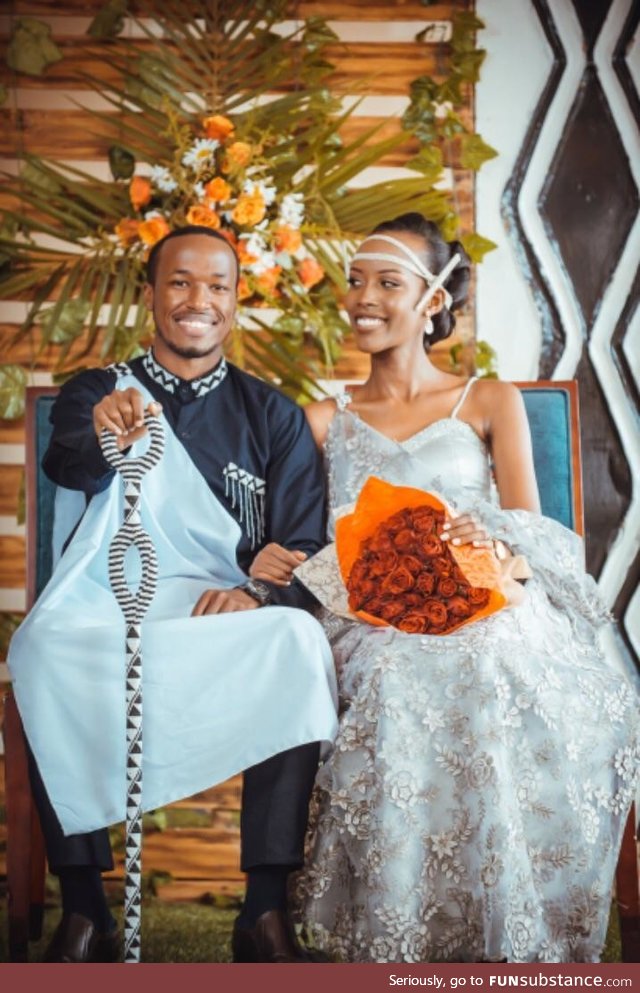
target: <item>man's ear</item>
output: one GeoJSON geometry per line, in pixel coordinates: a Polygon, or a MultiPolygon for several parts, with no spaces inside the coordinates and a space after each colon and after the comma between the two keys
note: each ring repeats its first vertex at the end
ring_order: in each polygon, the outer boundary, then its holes
{"type": "Polygon", "coordinates": [[[143,300],[146,307],[151,312],[153,308],[154,290],[153,286],[148,282],[144,284],[143,291],[143,300]]]}

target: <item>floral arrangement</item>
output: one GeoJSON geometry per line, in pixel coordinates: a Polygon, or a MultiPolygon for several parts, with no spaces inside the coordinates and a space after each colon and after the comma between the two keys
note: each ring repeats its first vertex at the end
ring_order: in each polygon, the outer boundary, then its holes
{"type": "Polygon", "coordinates": [[[471,586],[449,551],[447,544],[438,538],[437,529],[445,522],[445,514],[426,505],[412,509],[401,510],[379,525],[373,536],[362,543],[360,556],[353,565],[347,583],[350,607],[354,612],[363,611],[408,633],[445,634],[489,604],[490,589],[471,586]]]}
{"type": "MultiPolygon", "coordinates": [[[[107,0],[89,27],[90,54],[105,72],[82,79],[111,105],[105,110],[86,110],[96,118],[112,178],[98,178],[74,165],[24,153],[19,177],[4,177],[3,190],[16,206],[5,211],[0,229],[0,297],[31,301],[15,340],[30,339],[35,356],[51,348],[54,375],[61,380],[90,363],[128,360],[147,347],[153,334],[143,296],[145,260],[150,246],[169,230],[191,222],[213,227],[235,244],[241,267],[239,318],[229,343],[230,359],[302,402],[318,394],[317,381],[335,364],[348,326],[340,309],[345,249],[381,221],[410,209],[420,211],[438,224],[447,238],[457,232],[474,261],[493,246],[474,232],[460,233],[454,200],[441,184],[445,159],[475,170],[492,152],[465,124],[458,113],[484,55],[475,47],[475,31],[483,25],[468,11],[456,12],[437,82],[421,76],[411,91],[411,105],[398,132],[382,139],[375,128],[347,140],[342,132],[354,108],[346,109],[336,88],[331,58],[338,40],[327,21],[312,17],[292,24],[287,0],[239,0],[231,6],[186,0],[181,5],[107,0]],[[406,147],[415,152],[405,162],[411,174],[365,188],[351,181],[389,154],[406,147]],[[135,25],[137,36],[119,38],[126,14],[135,25]]],[[[37,74],[63,56],[50,39],[46,25],[17,18],[6,55],[15,72],[37,74]]],[[[18,364],[0,365],[0,416],[20,417],[30,370],[18,364]]]]}
{"type": "Polygon", "coordinates": [[[188,129],[179,129],[173,157],[167,163],[152,166],[147,174],[134,175],[129,184],[129,199],[134,216],[123,217],[116,225],[115,232],[125,250],[145,258],[149,247],[175,227],[193,223],[219,231],[235,248],[240,262],[239,300],[247,306],[292,305],[302,293],[321,283],[326,272],[304,245],[305,210],[303,194],[279,188],[270,167],[268,154],[277,144],[273,138],[257,144],[238,136],[236,126],[228,116],[215,115],[202,118],[197,137],[188,129]]]}
{"type": "Polygon", "coordinates": [[[407,633],[443,635],[500,609],[508,602],[501,589],[500,565],[492,549],[463,546],[452,547],[439,537],[444,522],[451,514],[445,502],[434,494],[407,487],[398,487],[373,477],[364,485],[353,513],[339,518],[336,529],[337,557],[349,597],[349,608],[357,617],[372,624],[393,626],[407,633]]]}

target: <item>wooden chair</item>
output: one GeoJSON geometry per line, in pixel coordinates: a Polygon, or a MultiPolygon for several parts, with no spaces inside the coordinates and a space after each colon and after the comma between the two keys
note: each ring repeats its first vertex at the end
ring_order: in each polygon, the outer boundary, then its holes
{"type": "MultiPolygon", "coordinates": [[[[24,737],[20,720],[12,695],[8,693],[5,702],[4,736],[5,740],[7,831],[7,869],[9,900],[9,938],[10,956],[13,961],[26,961],[28,942],[41,936],[45,860],[41,832],[30,794],[24,737]]],[[[542,512],[583,535],[583,520],[577,386],[575,382],[517,383],[522,392],[532,432],[535,465],[541,496],[542,512]]],[[[27,548],[27,608],[31,607],[50,576],[54,487],[41,470],[40,463],[50,435],[49,414],[56,392],[55,388],[30,388],[27,392],[26,446],[27,548]]],[[[632,809],[626,826],[616,877],[616,889],[620,918],[623,961],[640,961],[640,901],[635,834],[635,815],[632,809]]]]}
{"type": "MultiPolygon", "coordinates": [[[[581,457],[579,428],[578,390],[576,381],[539,381],[527,383],[517,383],[523,395],[532,434],[534,460],[543,513],[572,529],[582,536],[584,532],[581,457]]],[[[635,807],[633,804],[626,823],[616,873],[616,896],[620,921],[622,956],[624,962],[640,962],[640,888],[635,807]]]]}
{"type": "MultiPolygon", "coordinates": [[[[37,940],[41,936],[44,904],[45,858],[44,842],[29,785],[27,755],[22,725],[13,695],[10,691],[5,695],[3,733],[5,756],[5,779],[7,830],[6,864],[7,870],[9,951],[11,961],[28,961],[28,940],[37,940]]],[[[26,482],[26,608],[30,609],[48,580],[52,568],[51,541],[55,487],[42,472],[41,463],[50,435],[49,413],[58,389],[53,387],[32,387],[27,390],[25,426],[26,444],[25,474],[26,482]]]]}

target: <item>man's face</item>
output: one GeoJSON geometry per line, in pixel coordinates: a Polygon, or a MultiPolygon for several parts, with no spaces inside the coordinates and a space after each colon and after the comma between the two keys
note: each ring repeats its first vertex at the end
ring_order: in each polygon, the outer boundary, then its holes
{"type": "Polygon", "coordinates": [[[198,234],[179,237],[168,241],[161,250],[156,271],[155,285],[145,285],[144,297],[147,307],[152,311],[156,328],[154,351],[159,362],[170,369],[172,358],[199,360],[208,358],[210,367],[221,354],[221,346],[232,329],[236,303],[236,263],[232,250],[222,241],[198,234]]]}

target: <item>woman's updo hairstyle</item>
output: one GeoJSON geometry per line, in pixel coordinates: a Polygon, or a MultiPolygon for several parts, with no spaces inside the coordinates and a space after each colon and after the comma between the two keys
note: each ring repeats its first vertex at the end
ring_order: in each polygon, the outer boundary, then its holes
{"type": "Polygon", "coordinates": [[[460,260],[443,284],[451,296],[452,302],[450,307],[445,306],[436,314],[432,314],[433,332],[425,340],[425,344],[429,346],[450,337],[457,322],[453,312],[466,302],[470,279],[470,260],[459,241],[445,242],[436,224],[428,220],[419,212],[410,212],[378,225],[371,234],[386,233],[411,233],[421,236],[425,243],[425,261],[428,268],[435,275],[439,274],[455,253],[460,254],[460,260]]]}

